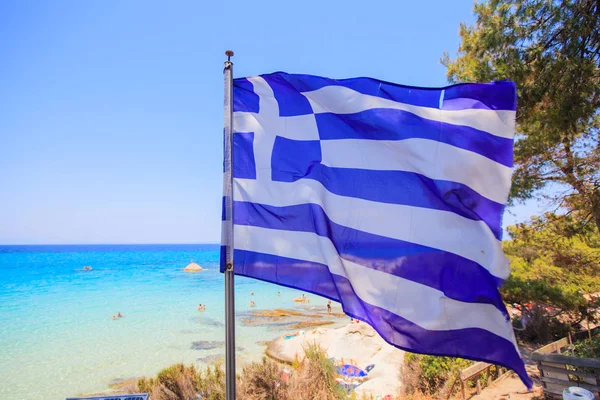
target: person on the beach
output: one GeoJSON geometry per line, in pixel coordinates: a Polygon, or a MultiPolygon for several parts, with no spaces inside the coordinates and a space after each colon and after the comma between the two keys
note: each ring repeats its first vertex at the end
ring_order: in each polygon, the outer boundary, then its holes
{"type": "Polygon", "coordinates": [[[249,304],[250,307],[254,307],[255,306],[255,302],[251,300],[249,304]]]}
{"type": "Polygon", "coordinates": [[[332,309],[331,306],[331,300],[328,300],[327,306],[328,314],[331,314],[332,309]]]}

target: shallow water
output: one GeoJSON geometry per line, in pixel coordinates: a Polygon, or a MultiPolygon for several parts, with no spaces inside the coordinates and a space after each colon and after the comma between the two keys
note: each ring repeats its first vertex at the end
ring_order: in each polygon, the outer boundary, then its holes
{"type": "MultiPolygon", "coordinates": [[[[104,246],[0,246],[0,399],[40,399],[57,400],[78,394],[104,391],[113,380],[154,374],[166,366],[175,362],[194,363],[201,366],[218,359],[224,352],[224,308],[223,277],[218,271],[219,245],[131,245],[104,246]],[[186,273],[181,271],[191,259],[207,269],[198,273],[186,273]],[[198,303],[207,304],[207,311],[196,311],[198,303]],[[124,317],[115,321],[110,317],[120,311],[124,317]],[[79,271],[86,265],[93,266],[93,271],[85,272],[79,271]]],[[[293,301],[301,292],[242,277],[236,277],[236,313],[238,317],[236,330],[238,365],[261,358],[264,347],[263,341],[279,336],[286,327],[285,323],[278,327],[268,323],[248,324],[251,313],[248,304],[251,292],[258,308],[304,308],[293,301]]],[[[311,296],[311,306],[325,306],[326,300],[311,296]]]]}

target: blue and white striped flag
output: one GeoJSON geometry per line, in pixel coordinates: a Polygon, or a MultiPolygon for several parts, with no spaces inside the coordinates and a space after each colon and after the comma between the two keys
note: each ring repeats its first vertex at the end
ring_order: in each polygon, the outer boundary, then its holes
{"type": "Polygon", "coordinates": [[[408,87],[366,78],[338,80],[281,72],[233,81],[233,167],[234,257],[235,273],[312,293],[340,302],[346,314],[369,323],[387,342],[411,352],[460,357],[499,364],[515,370],[527,386],[532,386],[517,348],[509,317],[497,288],[509,276],[509,265],[501,249],[502,217],[511,183],[516,102],[514,83],[464,84],[436,89],[408,87]]]}

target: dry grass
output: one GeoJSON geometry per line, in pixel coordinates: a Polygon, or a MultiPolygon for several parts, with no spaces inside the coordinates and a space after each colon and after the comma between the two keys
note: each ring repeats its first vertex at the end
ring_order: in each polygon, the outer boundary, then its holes
{"type": "MultiPolygon", "coordinates": [[[[305,349],[306,358],[296,365],[287,379],[283,379],[283,367],[275,361],[265,358],[260,362],[253,363],[245,367],[237,381],[237,399],[244,400],[346,400],[370,399],[370,397],[350,395],[342,387],[337,384],[335,367],[321,348],[317,344],[312,344],[305,349]]],[[[218,365],[198,372],[193,366],[186,366],[182,364],[176,364],[163,370],[154,378],[142,378],[137,381],[137,392],[148,392],[151,400],[197,400],[199,394],[203,400],[225,400],[225,379],[222,367],[218,365]]]]}
{"type": "Polygon", "coordinates": [[[320,399],[325,400],[331,400],[346,399],[348,396],[344,389],[338,385],[335,380],[336,374],[334,366],[325,353],[318,345],[313,344],[304,349],[306,357],[293,372],[292,379],[290,379],[289,387],[288,391],[290,396],[289,399],[306,400],[320,399]]]}
{"type": "Polygon", "coordinates": [[[180,363],[171,366],[159,372],[156,378],[141,378],[137,383],[137,392],[145,392],[149,393],[149,398],[153,400],[197,400],[198,393],[204,399],[211,400],[221,400],[225,399],[224,388],[224,375],[219,365],[212,368],[208,368],[203,372],[197,372],[194,366],[186,366],[180,363]]]}
{"type": "Polygon", "coordinates": [[[137,388],[139,392],[146,392],[150,394],[150,398],[154,400],[169,400],[190,399],[196,394],[197,372],[193,366],[188,367],[182,364],[175,364],[159,372],[156,378],[141,378],[137,383],[137,388]]]}
{"type": "Polygon", "coordinates": [[[281,366],[265,357],[261,362],[255,362],[245,367],[242,374],[238,379],[237,388],[238,398],[248,400],[276,400],[288,398],[287,385],[282,378],[283,370],[281,366]]]}
{"type": "Polygon", "coordinates": [[[306,357],[302,362],[296,364],[287,382],[282,379],[283,369],[280,364],[268,359],[264,358],[261,363],[254,363],[244,369],[238,384],[239,398],[243,400],[342,400],[350,398],[344,389],[337,385],[335,368],[323,350],[315,344],[308,346],[305,350],[306,357]]]}

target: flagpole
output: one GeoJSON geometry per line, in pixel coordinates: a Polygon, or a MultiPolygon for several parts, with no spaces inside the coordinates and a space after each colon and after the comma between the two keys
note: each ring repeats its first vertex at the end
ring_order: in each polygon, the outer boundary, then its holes
{"type": "Polygon", "coordinates": [[[234,243],[233,230],[233,177],[232,173],[233,151],[233,118],[232,113],[233,95],[232,91],[233,85],[233,64],[229,59],[235,54],[230,49],[225,52],[228,59],[224,64],[224,156],[224,182],[225,212],[223,224],[223,241],[225,245],[225,320],[226,342],[225,351],[226,369],[225,373],[226,383],[226,400],[236,400],[236,369],[235,364],[236,360],[235,335],[235,316],[233,256],[234,243]]]}

